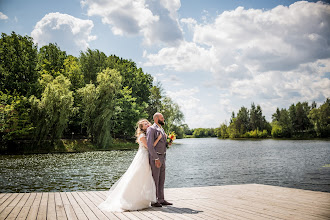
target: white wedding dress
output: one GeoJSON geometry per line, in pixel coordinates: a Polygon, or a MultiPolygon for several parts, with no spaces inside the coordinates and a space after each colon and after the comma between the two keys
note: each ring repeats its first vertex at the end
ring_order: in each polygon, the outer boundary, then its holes
{"type": "Polygon", "coordinates": [[[98,207],[102,210],[112,212],[122,212],[128,210],[138,210],[150,207],[151,201],[152,203],[156,202],[156,189],[151,170],[149,163],[149,158],[148,151],[143,145],[140,140],[141,138],[146,136],[142,133],[139,138],[139,148],[131,164],[127,170],[123,175],[110,189],[107,197],[105,201],[101,203],[98,207]]]}

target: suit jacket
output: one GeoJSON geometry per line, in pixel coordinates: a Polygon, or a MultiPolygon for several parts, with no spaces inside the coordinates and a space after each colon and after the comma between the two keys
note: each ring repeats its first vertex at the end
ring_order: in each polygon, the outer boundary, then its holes
{"type": "Polygon", "coordinates": [[[147,144],[150,158],[153,160],[157,159],[159,158],[159,154],[158,156],[157,152],[163,155],[166,153],[166,143],[167,145],[166,135],[163,129],[160,127],[155,123],[152,126],[148,127],[147,132],[147,144]],[[160,133],[162,134],[162,137],[154,148],[153,144],[158,137],[160,133]]]}

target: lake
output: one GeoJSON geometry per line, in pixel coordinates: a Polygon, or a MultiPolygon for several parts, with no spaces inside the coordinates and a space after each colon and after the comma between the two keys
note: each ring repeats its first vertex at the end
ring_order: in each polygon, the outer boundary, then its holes
{"type": "MultiPolygon", "coordinates": [[[[185,187],[219,185],[245,184],[252,183],[272,185],[319,191],[330,192],[330,142],[319,140],[222,140],[215,138],[202,138],[198,139],[178,139],[167,152],[165,187],[185,187]]],[[[128,167],[136,154],[136,150],[129,151],[102,151],[81,153],[63,154],[6,155],[0,155],[0,186],[1,192],[28,192],[106,190],[119,179],[128,167]]]]}

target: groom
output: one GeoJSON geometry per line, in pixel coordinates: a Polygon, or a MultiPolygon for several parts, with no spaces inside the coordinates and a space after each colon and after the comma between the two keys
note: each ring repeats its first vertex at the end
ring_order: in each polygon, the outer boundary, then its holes
{"type": "Polygon", "coordinates": [[[154,114],[153,119],[155,123],[147,129],[147,143],[149,154],[149,162],[151,167],[152,173],[156,187],[156,192],[157,202],[152,204],[152,206],[157,207],[162,207],[162,205],[172,205],[172,203],[167,202],[164,198],[164,193],[165,171],[166,149],[167,142],[167,138],[165,133],[162,127],[164,124],[164,118],[162,114],[158,112],[154,114]],[[154,142],[161,133],[162,137],[159,141],[155,147],[153,146],[154,142]]]}

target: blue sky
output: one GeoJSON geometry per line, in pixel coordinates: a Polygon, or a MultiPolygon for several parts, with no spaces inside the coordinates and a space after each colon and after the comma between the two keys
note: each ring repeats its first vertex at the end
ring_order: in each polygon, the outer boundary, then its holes
{"type": "Polygon", "coordinates": [[[0,2],[0,31],[9,34],[13,31],[19,34],[32,36],[38,45],[42,46],[51,42],[57,42],[61,49],[70,54],[77,56],[88,47],[135,61],[139,67],[162,83],[167,95],[180,105],[185,117],[185,121],[191,128],[202,127],[217,127],[222,123],[228,121],[232,111],[237,112],[241,106],[250,107],[252,102],[260,105],[266,118],[271,122],[271,114],[275,112],[276,107],[287,108],[293,103],[300,101],[316,102],[321,105],[330,94],[330,7],[328,2],[307,1],[261,0],[158,0],[86,0],[56,1],[34,0],[5,0],[0,2]]]}

